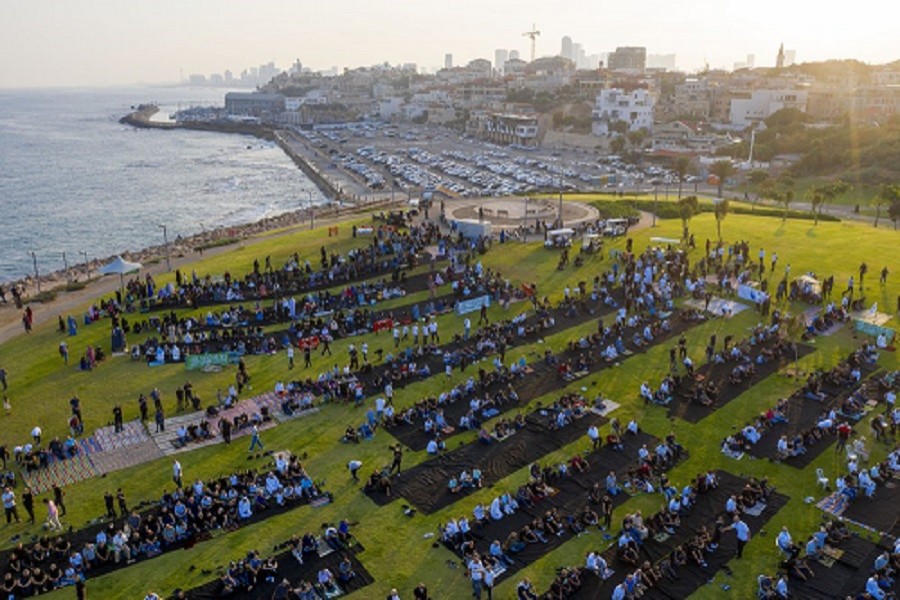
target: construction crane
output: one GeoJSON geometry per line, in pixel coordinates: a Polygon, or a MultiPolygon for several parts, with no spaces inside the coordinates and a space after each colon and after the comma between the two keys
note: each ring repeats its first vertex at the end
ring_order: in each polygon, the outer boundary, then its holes
{"type": "Polygon", "coordinates": [[[535,49],[536,41],[537,37],[541,35],[540,31],[536,30],[536,26],[534,23],[531,31],[523,33],[523,37],[529,37],[531,40],[531,63],[536,59],[535,53],[536,47],[535,49]]]}

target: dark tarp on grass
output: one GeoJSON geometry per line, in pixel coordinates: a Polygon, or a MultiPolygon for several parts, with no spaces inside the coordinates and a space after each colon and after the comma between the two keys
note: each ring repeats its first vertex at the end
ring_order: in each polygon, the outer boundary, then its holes
{"type": "MultiPolygon", "coordinates": [[[[720,364],[705,364],[695,371],[714,383],[721,393],[712,406],[706,406],[690,401],[684,395],[690,392],[691,385],[686,381],[678,389],[675,397],[669,405],[669,415],[678,417],[692,423],[698,422],[724,406],[754,386],[777,372],[783,367],[795,361],[794,352],[788,352],[777,359],[760,365],[756,364],[755,375],[735,386],[729,383],[729,376],[737,363],[731,362],[720,364]]],[[[807,345],[799,344],[797,356],[802,358],[814,352],[815,348],[807,345]]],[[[754,349],[752,356],[754,360],[762,348],[769,348],[774,345],[774,339],[754,349]]]]}
{"type": "MultiPolygon", "coordinates": [[[[482,555],[488,555],[490,544],[495,540],[502,542],[514,531],[519,531],[533,520],[542,517],[547,510],[554,508],[558,509],[561,517],[576,515],[589,503],[588,495],[594,484],[598,482],[602,484],[611,469],[620,475],[638,463],[638,450],[645,444],[652,449],[660,441],[651,435],[641,432],[636,435],[626,435],[622,440],[624,448],[620,451],[610,446],[605,446],[584,456],[591,465],[588,471],[555,481],[551,485],[558,491],[554,495],[543,499],[531,508],[522,507],[516,512],[498,521],[489,520],[482,528],[472,530],[476,550],[482,555]]],[[[511,556],[514,562],[501,576],[506,577],[527,566],[575,537],[567,527],[562,535],[549,537],[546,543],[527,544],[522,551],[511,556]]],[[[611,498],[615,508],[632,497],[629,493],[621,492],[611,498]]],[[[595,535],[600,532],[595,528],[589,528],[583,535],[595,535]]],[[[458,557],[463,558],[456,548],[450,548],[458,557]]],[[[666,470],[676,465],[671,463],[666,470]]]]}
{"type": "MultiPolygon", "coordinates": [[[[514,382],[514,387],[520,399],[517,405],[506,405],[500,408],[505,413],[518,406],[524,406],[534,399],[570,385],[575,379],[570,380],[561,378],[554,366],[548,366],[540,359],[530,365],[534,372],[514,382]]],[[[571,351],[565,350],[555,356],[561,361],[577,360],[582,353],[588,354],[594,360],[580,377],[596,374],[633,356],[644,353],[651,348],[673,338],[700,323],[683,320],[674,315],[670,320],[671,332],[657,336],[652,343],[641,348],[635,348],[630,341],[635,329],[627,329],[628,335],[623,337],[632,354],[620,357],[619,361],[611,364],[598,357],[598,350],[571,351]]],[[[385,429],[406,445],[415,450],[423,450],[432,437],[424,432],[423,423],[417,421],[415,425],[401,425],[385,429]]],[[[444,413],[448,423],[456,426],[462,416],[468,412],[469,408],[468,400],[461,399],[444,407],[444,413]]],[[[567,328],[575,326],[568,321],[557,318],[557,323],[563,323],[567,328]]],[[[524,339],[522,343],[531,343],[535,339],[524,339]]],[[[601,314],[590,318],[601,318],[601,314]]],[[[453,435],[460,433],[458,429],[453,435]]]]}
{"type": "MultiPolygon", "coordinates": [[[[864,590],[868,578],[872,574],[875,558],[885,550],[892,550],[893,546],[885,538],[878,543],[856,536],[852,536],[842,542],[837,548],[842,555],[829,566],[819,561],[807,561],[815,576],[806,581],[791,578],[788,583],[789,590],[794,597],[806,600],[832,600],[836,598],[852,597],[864,590]]],[[[900,591],[900,579],[895,578],[894,591],[900,591]]]]}
{"type": "MultiPolygon", "coordinates": [[[[827,395],[826,401],[820,402],[804,397],[803,390],[799,390],[788,399],[786,411],[787,423],[775,423],[762,434],[760,440],[749,448],[748,453],[753,456],[778,461],[777,444],[780,437],[785,434],[790,439],[797,433],[815,426],[821,414],[833,408],[839,408],[844,399],[858,390],[871,374],[879,370],[879,366],[867,363],[860,366],[862,377],[860,382],[843,388],[823,383],[821,391],[827,395]]],[[[814,461],[837,437],[832,435],[807,448],[807,453],[781,461],[788,465],[802,469],[814,461]]]]}
{"type": "Polygon", "coordinates": [[[842,517],[864,525],[884,534],[888,534],[894,529],[898,522],[898,513],[900,513],[900,481],[896,478],[891,478],[883,485],[878,486],[873,498],[867,498],[861,489],[856,499],[851,502],[841,516],[842,517]]]}
{"type": "MultiPolygon", "coordinates": [[[[715,490],[698,496],[694,508],[686,515],[681,518],[681,525],[674,534],[661,542],[649,537],[641,547],[641,558],[655,563],[666,556],[679,545],[689,540],[702,525],[706,525],[708,530],[713,530],[717,516],[724,513],[725,503],[729,496],[740,492],[747,480],[723,471],[717,471],[720,486],[715,490]]],[[[706,554],[707,568],[701,569],[695,565],[686,565],[679,570],[679,580],[674,581],[664,578],[658,589],[649,590],[644,597],[665,598],[686,598],[707,581],[737,553],[734,533],[726,533],[719,548],[715,552],[706,554]]],[[[603,555],[614,574],[602,581],[594,574],[583,570],[583,585],[571,598],[587,600],[591,599],[604,600],[610,598],[615,587],[634,571],[636,567],[617,561],[615,542],[603,555]]],[[[758,517],[743,515],[742,519],[748,524],[754,536],[768,520],[788,501],[788,497],[772,492],[762,514],[758,517]]]]}
{"type": "Polygon", "coordinates": [[[489,445],[475,441],[404,471],[393,479],[393,494],[390,498],[377,491],[367,494],[381,506],[401,497],[405,498],[421,512],[430,514],[457,501],[464,493],[451,494],[447,485],[452,476],[458,476],[464,469],[470,471],[476,467],[481,469],[483,480],[488,486],[543,457],[585,436],[588,428],[593,424],[598,426],[606,422],[605,418],[590,411],[562,430],[551,430],[538,412],[526,416],[526,426],[500,442],[495,441],[489,445]]]}
{"type": "MultiPolygon", "coordinates": [[[[301,565],[292,555],[290,551],[280,553],[275,557],[278,563],[277,573],[274,583],[260,582],[250,591],[243,590],[229,595],[230,598],[240,598],[244,600],[270,600],[277,584],[286,579],[295,587],[302,579],[316,585],[318,571],[326,567],[337,577],[339,566],[345,555],[350,558],[356,576],[348,582],[339,584],[345,595],[363,588],[374,582],[373,578],[357,558],[356,553],[362,550],[358,545],[347,552],[332,552],[313,561],[308,561],[301,565]]],[[[186,592],[186,598],[193,600],[203,600],[223,597],[221,582],[217,579],[186,592]]]]}

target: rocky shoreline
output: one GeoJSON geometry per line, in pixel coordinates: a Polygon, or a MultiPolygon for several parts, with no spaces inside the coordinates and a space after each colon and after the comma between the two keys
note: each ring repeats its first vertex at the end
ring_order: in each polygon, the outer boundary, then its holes
{"type": "MultiPolygon", "coordinates": [[[[169,242],[169,257],[173,259],[201,252],[206,249],[233,244],[257,235],[310,222],[313,217],[317,221],[342,217],[375,209],[387,209],[393,206],[389,200],[359,205],[332,205],[301,209],[247,223],[230,226],[222,226],[188,236],[179,237],[169,242]]],[[[13,281],[0,284],[7,294],[8,306],[14,306],[12,290],[16,288],[24,303],[39,302],[43,299],[52,299],[53,293],[65,292],[71,284],[79,284],[95,280],[99,277],[98,270],[118,255],[111,256],[73,265],[67,270],[63,269],[40,275],[39,279],[29,275],[13,281]],[[38,281],[41,289],[44,296],[38,295],[38,281]]],[[[120,254],[124,259],[147,266],[165,260],[166,250],[164,243],[139,250],[125,250],[120,254]]],[[[394,205],[403,203],[397,200],[394,205]]]]}

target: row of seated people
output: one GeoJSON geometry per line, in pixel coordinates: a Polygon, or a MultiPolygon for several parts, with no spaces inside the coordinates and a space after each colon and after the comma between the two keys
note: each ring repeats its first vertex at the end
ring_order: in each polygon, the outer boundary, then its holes
{"type": "Polygon", "coordinates": [[[884,486],[891,482],[894,476],[899,473],[897,466],[898,453],[896,449],[888,458],[867,468],[860,466],[859,461],[861,457],[853,451],[849,455],[847,465],[847,473],[835,478],[835,486],[837,493],[845,497],[851,502],[863,495],[868,498],[874,497],[879,487],[884,486]]]}
{"type": "Polygon", "coordinates": [[[134,510],[119,523],[111,522],[86,541],[80,531],[60,536],[53,540],[42,538],[27,547],[21,542],[10,554],[2,570],[17,580],[15,594],[25,596],[19,585],[27,568],[33,579],[36,568],[47,575],[48,581],[38,586],[31,585],[31,594],[64,585],[74,584],[76,580],[167,552],[208,536],[214,530],[232,530],[240,526],[255,514],[263,514],[275,507],[308,502],[322,493],[295,457],[281,458],[273,470],[263,473],[246,471],[206,482],[198,480],[184,488],[164,492],[158,505],[142,514],[134,510]]]}
{"type": "MultiPolygon", "coordinates": [[[[271,422],[273,418],[267,406],[261,406],[258,411],[245,412],[228,418],[221,418],[214,427],[207,418],[202,418],[197,423],[183,424],[178,427],[173,444],[178,448],[216,438],[217,433],[221,435],[226,442],[230,442],[232,436],[236,433],[271,422]]],[[[208,407],[207,416],[214,417],[219,413],[215,407],[208,407]]]]}
{"type": "MultiPolygon", "coordinates": [[[[673,486],[662,487],[669,502],[648,519],[644,519],[641,511],[626,515],[623,520],[615,551],[615,559],[633,569],[614,589],[611,597],[618,600],[641,597],[651,589],[665,584],[666,580],[679,580],[679,569],[690,564],[703,568],[707,567],[706,554],[717,551],[724,533],[732,528],[731,524],[743,510],[765,499],[770,491],[765,481],[749,481],[741,493],[730,498],[723,514],[718,515],[714,523],[701,526],[691,534],[687,541],[677,546],[667,555],[655,564],[642,558],[640,547],[650,538],[672,535],[682,526],[682,518],[690,512],[696,503],[697,495],[706,493],[718,487],[718,480],[714,472],[698,473],[693,485],[685,486],[680,492],[673,486]]],[[[604,557],[597,552],[589,552],[581,569],[592,572],[602,580],[612,575],[612,569],[604,557]]],[[[570,588],[569,593],[576,591],[570,588]]]]}
{"type": "Polygon", "coordinates": [[[391,241],[387,243],[376,240],[366,248],[355,248],[343,255],[332,252],[329,258],[323,245],[321,249],[321,270],[314,270],[308,260],[302,265],[298,256],[292,257],[276,270],[270,264],[262,271],[257,260],[253,271],[240,280],[225,272],[221,280],[215,280],[209,276],[201,279],[195,275],[189,280],[182,278],[180,283],[164,285],[158,291],[151,277],[147,276],[144,285],[136,280],[129,281],[129,291],[141,299],[142,306],[158,305],[175,306],[193,306],[214,302],[223,302],[265,297],[271,294],[296,293],[324,286],[334,285],[383,272],[393,272],[415,263],[417,253],[435,238],[436,233],[433,229],[416,227],[408,234],[395,233],[389,237],[391,241]]]}
{"type": "Polygon", "coordinates": [[[64,442],[58,437],[54,437],[45,448],[31,442],[13,447],[13,458],[17,466],[24,472],[29,473],[45,468],[55,461],[61,461],[73,458],[79,455],[81,451],[75,438],[69,435],[64,442]]]}

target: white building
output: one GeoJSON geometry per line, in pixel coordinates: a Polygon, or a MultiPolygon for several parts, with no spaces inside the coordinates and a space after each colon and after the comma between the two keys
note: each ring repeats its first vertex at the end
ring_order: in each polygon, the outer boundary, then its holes
{"type": "Polygon", "coordinates": [[[735,92],[731,100],[730,107],[729,120],[732,126],[742,129],[761,122],[779,110],[786,108],[794,108],[805,112],[807,103],[807,92],[796,90],[755,90],[750,92],[735,92]]]}
{"type": "Polygon", "coordinates": [[[624,121],[627,125],[628,131],[636,131],[644,129],[652,132],[655,97],[651,92],[645,89],[637,89],[627,92],[621,88],[603,89],[596,99],[595,107],[592,113],[593,117],[592,131],[594,135],[600,136],[609,133],[611,123],[618,121],[624,121]]]}

